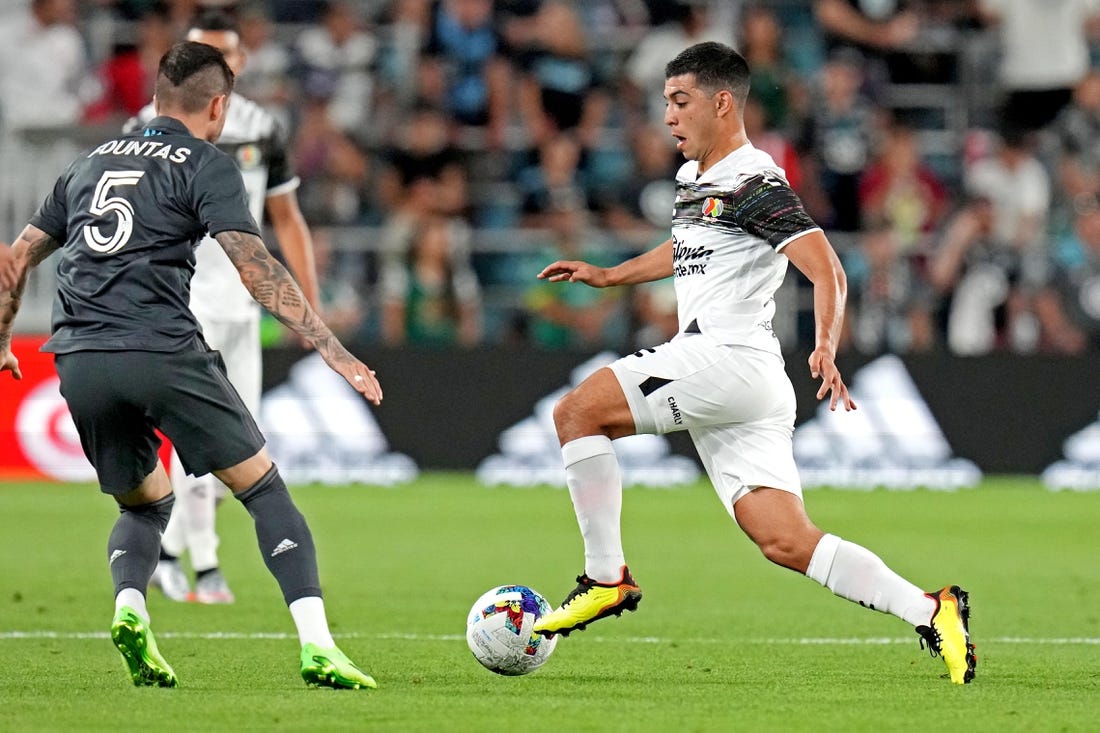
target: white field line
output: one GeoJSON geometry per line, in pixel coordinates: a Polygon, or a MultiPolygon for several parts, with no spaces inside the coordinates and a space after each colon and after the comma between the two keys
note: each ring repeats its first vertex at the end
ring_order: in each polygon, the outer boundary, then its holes
{"type": "MultiPolygon", "coordinates": [[[[637,637],[616,638],[584,635],[586,641],[626,644],[717,644],[744,643],[761,645],[806,646],[866,646],[904,644],[913,644],[915,637],[862,637],[839,638],[817,637],[763,638],[744,639],[637,637]]],[[[298,635],[281,632],[166,632],[157,632],[157,637],[164,639],[234,640],[281,640],[296,639],[298,635]]],[[[333,634],[335,638],[390,640],[399,640],[417,642],[455,642],[465,640],[464,635],[453,634],[373,633],[350,632],[333,634]]],[[[1100,637],[997,637],[979,639],[982,644],[1055,645],[1100,645],[1100,637]]],[[[65,632],[40,630],[36,631],[0,631],[0,640],[41,640],[45,639],[78,640],[89,639],[104,640],[109,637],[108,632],[65,632]]]]}

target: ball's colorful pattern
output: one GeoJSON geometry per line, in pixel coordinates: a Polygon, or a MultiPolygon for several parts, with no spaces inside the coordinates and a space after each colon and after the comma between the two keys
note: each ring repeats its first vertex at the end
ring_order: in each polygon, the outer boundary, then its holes
{"type": "Polygon", "coordinates": [[[471,610],[467,623],[467,643],[473,654],[483,666],[497,673],[507,675],[522,675],[535,670],[545,662],[556,644],[556,638],[547,639],[531,631],[533,622],[552,609],[542,596],[527,586],[517,585],[505,585],[492,589],[481,596],[471,610]]]}

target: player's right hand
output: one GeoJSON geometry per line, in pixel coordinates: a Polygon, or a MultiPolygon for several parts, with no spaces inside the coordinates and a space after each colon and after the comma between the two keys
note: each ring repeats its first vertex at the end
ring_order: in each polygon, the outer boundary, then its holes
{"type": "Polygon", "coordinates": [[[582,261],[557,261],[548,266],[537,275],[538,279],[545,279],[551,282],[581,282],[593,287],[601,288],[609,286],[607,268],[598,267],[582,261]]]}
{"type": "Polygon", "coordinates": [[[0,372],[5,371],[11,371],[14,379],[21,380],[22,376],[18,363],[18,359],[15,357],[9,347],[0,351],[0,372]]]}
{"type": "Polygon", "coordinates": [[[839,370],[836,366],[831,351],[819,346],[810,355],[808,362],[812,379],[821,378],[822,383],[816,395],[818,401],[824,398],[831,392],[829,407],[830,411],[835,411],[839,402],[843,405],[846,411],[856,410],[857,406],[850,396],[848,389],[843,380],[839,370]]]}

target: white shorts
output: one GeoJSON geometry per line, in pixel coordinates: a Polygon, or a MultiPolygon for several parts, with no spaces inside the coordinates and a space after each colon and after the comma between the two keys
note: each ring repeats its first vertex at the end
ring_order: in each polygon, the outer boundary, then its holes
{"type": "Polygon", "coordinates": [[[229,380],[236,390],[253,416],[258,416],[262,389],[262,360],[259,330],[259,317],[258,312],[255,318],[242,321],[219,321],[200,318],[204,338],[209,347],[221,353],[229,380]]]}
{"type": "Polygon", "coordinates": [[[688,429],[716,492],[732,516],[735,502],[749,491],[762,486],[784,490],[801,497],[801,485],[793,454],[792,441],[795,413],[795,395],[781,356],[749,347],[721,344],[703,334],[681,334],[664,344],[619,359],[610,365],[626,396],[638,433],[665,433],[688,429]]]}

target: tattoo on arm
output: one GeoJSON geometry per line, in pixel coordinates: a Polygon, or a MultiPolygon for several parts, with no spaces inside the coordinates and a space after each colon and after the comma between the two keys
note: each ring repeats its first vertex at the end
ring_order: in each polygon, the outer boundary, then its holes
{"type": "Polygon", "coordinates": [[[14,320],[21,304],[22,286],[25,282],[25,277],[15,289],[8,292],[0,293],[0,351],[10,348],[14,320]]]}
{"type": "Polygon", "coordinates": [[[27,242],[27,255],[30,268],[36,267],[50,255],[61,247],[61,243],[49,235],[35,227],[28,226],[19,237],[27,242]]]}
{"type": "Polygon", "coordinates": [[[355,358],[345,349],[306,301],[300,288],[283,265],[272,256],[258,236],[246,232],[227,231],[218,233],[215,237],[239,272],[242,282],[255,300],[280,321],[310,341],[318,351],[330,361],[351,361],[355,358]]]}
{"type": "Polygon", "coordinates": [[[22,259],[24,264],[15,286],[9,291],[0,293],[0,350],[10,348],[14,320],[19,310],[30,271],[61,246],[57,240],[36,227],[27,225],[12,247],[15,256],[22,259]]]}

